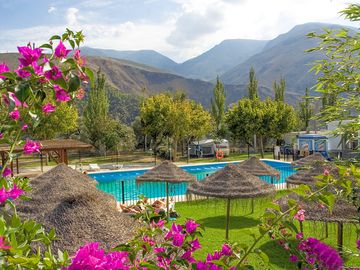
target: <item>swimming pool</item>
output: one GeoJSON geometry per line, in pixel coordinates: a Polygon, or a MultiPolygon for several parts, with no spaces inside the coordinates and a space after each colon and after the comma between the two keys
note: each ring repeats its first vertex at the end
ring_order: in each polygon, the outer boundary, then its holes
{"type": "MultiPolygon", "coordinates": [[[[114,196],[116,200],[124,203],[127,202],[135,202],[138,198],[139,195],[143,194],[150,198],[160,198],[166,196],[165,189],[165,183],[152,182],[136,185],[136,177],[147,171],[147,169],[143,169],[139,170],[117,171],[94,173],[87,174],[98,182],[97,187],[101,190],[114,196]]],[[[192,174],[200,181],[206,177],[229,164],[230,163],[210,163],[212,164],[192,165],[179,166],[184,170],[192,174]]],[[[276,182],[278,188],[285,188],[285,179],[295,172],[289,163],[280,162],[276,161],[264,160],[265,163],[277,169],[280,173],[280,181],[276,182]]],[[[169,186],[170,196],[179,198],[186,194],[187,183],[181,183],[179,184],[170,184],[169,186]]],[[[271,177],[266,176],[262,176],[261,179],[267,182],[271,183],[271,177]]],[[[232,162],[234,165],[240,162],[232,162]]]]}

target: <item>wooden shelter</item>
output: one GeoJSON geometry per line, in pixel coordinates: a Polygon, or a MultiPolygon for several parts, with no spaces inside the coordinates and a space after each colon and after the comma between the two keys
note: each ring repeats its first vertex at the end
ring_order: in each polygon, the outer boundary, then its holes
{"type": "Polygon", "coordinates": [[[59,240],[54,242],[54,248],[67,249],[70,253],[74,252],[81,246],[89,242],[100,242],[101,246],[109,250],[119,244],[124,243],[132,238],[137,230],[140,226],[133,218],[116,210],[116,202],[114,197],[96,188],[96,182],[88,176],[70,168],[66,164],[61,164],[38,177],[32,179],[30,183],[32,190],[27,194],[31,199],[26,201],[22,200],[17,201],[17,209],[20,216],[25,219],[33,219],[44,226],[47,231],[55,227],[59,240]]]}
{"type": "Polygon", "coordinates": [[[236,165],[230,164],[201,181],[196,182],[189,185],[188,190],[189,193],[208,197],[222,198],[227,199],[226,236],[225,236],[228,240],[230,217],[230,204],[232,199],[243,198],[247,198],[252,200],[252,210],[253,208],[253,198],[269,196],[275,194],[275,189],[273,185],[269,184],[264,181],[240,168],[236,165]]]}
{"type": "Polygon", "coordinates": [[[169,218],[169,183],[196,182],[196,177],[193,175],[186,172],[171,162],[166,160],[159,165],[155,167],[141,175],[136,178],[136,182],[139,184],[143,182],[166,182],[166,197],[167,215],[169,218]]]}
{"type": "Polygon", "coordinates": [[[328,162],[320,152],[316,152],[311,155],[308,156],[292,162],[292,166],[297,167],[302,167],[311,166],[315,164],[316,163],[323,163],[328,162]]]}
{"type": "MultiPolygon", "coordinates": [[[[75,150],[80,151],[92,149],[92,145],[77,140],[69,139],[56,139],[54,140],[46,140],[40,141],[41,145],[42,145],[40,155],[41,168],[43,163],[42,163],[43,153],[46,153],[59,164],[62,163],[68,164],[68,150],[75,150]]],[[[0,147],[0,151],[2,162],[3,167],[7,157],[7,153],[10,151],[10,146],[6,144],[2,144],[0,147]]],[[[22,152],[24,148],[20,147],[15,147],[14,152],[22,152]]],[[[16,165],[17,173],[19,173],[18,159],[16,159],[16,165]]],[[[13,167],[13,164],[10,165],[13,167]]]]}
{"type": "Polygon", "coordinates": [[[247,161],[240,162],[237,166],[242,169],[248,173],[249,173],[256,176],[268,176],[275,177],[280,180],[280,173],[279,171],[263,162],[258,158],[254,156],[246,160],[247,161]]]}

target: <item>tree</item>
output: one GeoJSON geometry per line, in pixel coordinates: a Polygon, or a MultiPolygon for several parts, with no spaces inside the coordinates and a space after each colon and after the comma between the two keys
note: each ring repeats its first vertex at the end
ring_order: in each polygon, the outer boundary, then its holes
{"type": "Polygon", "coordinates": [[[309,90],[310,89],[306,88],[305,96],[302,97],[302,101],[299,104],[299,111],[298,113],[300,121],[305,129],[306,130],[308,130],[309,126],[309,123],[314,111],[312,105],[312,98],[309,94],[309,90]]]}
{"type": "Polygon", "coordinates": [[[78,123],[77,125],[78,119],[78,113],[77,108],[66,103],[60,103],[57,107],[55,111],[46,116],[41,116],[40,124],[34,128],[32,132],[32,136],[36,139],[41,140],[46,140],[53,139],[60,136],[66,136],[73,132],[77,129],[78,123]]]}
{"type": "MultiPolygon", "coordinates": [[[[318,76],[316,87],[316,91],[322,93],[324,98],[324,107],[316,118],[327,122],[338,120],[340,124],[337,130],[335,130],[334,135],[347,134],[350,139],[358,139],[360,130],[360,122],[357,120],[360,113],[360,86],[359,82],[360,66],[359,53],[360,55],[360,32],[354,28],[350,29],[343,29],[337,30],[326,30],[323,34],[310,33],[308,37],[320,39],[320,43],[318,47],[308,50],[308,52],[324,52],[325,58],[318,61],[313,65],[312,69],[318,76]]],[[[360,21],[360,4],[351,4],[340,13],[348,20],[356,22],[360,21]]]]}
{"type": "Polygon", "coordinates": [[[258,98],[259,98],[258,93],[258,82],[256,78],[255,72],[252,66],[249,73],[249,74],[248,95],[249,99],[254,100],[258,98]]]}
{"type": "Polygon", "coordinates": [[[211,99],[211,113],[215,123],[215,135],[218,139],[224,136],[226,131],[225,130],[224,122],[225,116],[225,103],[226,97],[224,87],[222,83],[219,79],[219,77],[217,77],[217,81],[213,91],[214,99],[211,99]]]}
{"type": "Polygon", "coordinates": [[[286,86],[286,82],[284,78],[281,78],[279,84],[278,84],[276,80],[275,80],[273,84],[273,88],[275,95],[275,101],[278,101],[285,102],[285,96],[286,86]]]}

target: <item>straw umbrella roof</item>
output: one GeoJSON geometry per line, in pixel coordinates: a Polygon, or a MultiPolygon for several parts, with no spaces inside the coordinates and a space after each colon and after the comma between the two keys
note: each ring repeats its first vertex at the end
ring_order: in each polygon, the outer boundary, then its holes
{"type": "Polygon", "coordinates": [[[319,175],[322,175],[325,169],[327,169],[333,174],[338,172],[338,169],[332,165],[322,165],[316,164],[318,165],[314,165],[311,169],[303,169],[299,170],[294,174],[286,178],[286,183],[295,185],[299,185],[303,184],[307,185],[311,185],[315,184],[317,180],[315,177],[319,175]]]}
{"type": "Polygon", "coordinates": [[[357,208],[352,204],[345,201],[341,199],[336,199],[332,213],[326,208],[321,208],[317,203],[310,201],[303,201],[296,193],[292,193],[285,196],[278,200],[277,202],[281,208],[282,211],[286,211],[288,208],[287,200],[292,199],[301,202],[302,206],[305,211],[305,216],[306,220],[328,222],[359,223],[357,208]]]}
{"type": "Polygon", "coordinates": [[[275,190],[274,186],[263,181],[256,176],[248,173],[241,169],[236,165],[230,164],[201,181],[193,183],[188,187],[188,192],[198,195],[203,196],[223,198],[233,199],[238,198],[251,198],[265,196],[273,194],[275,190]]]}
{"type": "Polygon", "coordinates": [[[130,240],[139,226],[132,218],[127,215],[120,213],[116,210],[116,202],[112,196],[101,191],[96,188],[96,181],[89,177],[74,170],[63,164],[60,164],[51,170],[30,181],[33,190],[27,194],[32,199],[28,201],[19,201],[18,207],[18,211],[21,216],[26,219],[33,219],[44,225],[45,229],[49,230],[54,227],[60,239],[54,243],[54,248],[66,249],[71,252],[76,251],[80,246],[90,242],[100,242],[103,247],[109,249],[114,247],[119,244],[130,240]]]}
{"type": "Polygon", "coordinates": [[[315,163],[322,163],[327,162],[327,161],[321,153],[317,152],[313,153],[313,154],[295,161],[291,164],[295,167],[313,166],[315,163]]]}
{"type": "Polygon", "coordinates": [[[278,178],[279,180],[280,176],[280,172],[272,167],[263,162],[258,158],[254,156],[238,164],[238,167],[253,175],[258,176],[273,176],[278,178]]]}
{"type": "Polygon", "coordinates": [[[188,182],[192,182],[196,181],[196,177],[186,172],[171,162],[169,161],[163,161],[162,163],[141,175],[136,178],[137,183],[138,182],[164,182],[175,183],[188,182]]]}

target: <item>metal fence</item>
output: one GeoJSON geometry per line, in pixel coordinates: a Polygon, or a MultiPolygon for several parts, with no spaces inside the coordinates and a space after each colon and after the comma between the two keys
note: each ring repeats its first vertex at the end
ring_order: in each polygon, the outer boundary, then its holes
{"type": "MultiPolygon", "coordinates": [[[[98,188],[114,196],[118,202],[128,205],[135,204],[141,194],[148,198],[150,202],[166,197],[166,184],[163,182],[145,182],[140,184],[136,184],[135,175],[132,177],[126,176],[126,177],[119,173],[119,177],[115,180],[107,181],[106,179],[98,182],[98,188]]],[[[267,176],[260,176],[262,180],[272,184],[275,186],[276,190],[286,189],[285,179],[295,172],[290,165],[276,167],[281,173],[280,180],[267,176]]],[[[175,202],[183,201],[187,200],[186,192],[188,183],[177,183],[175,184],[169,183],[169,197],[175,202]]],[[[212,170],[212,171],[193,173],[196,177],[198,181],[201,181],[217,170],[212,170]]]]}

